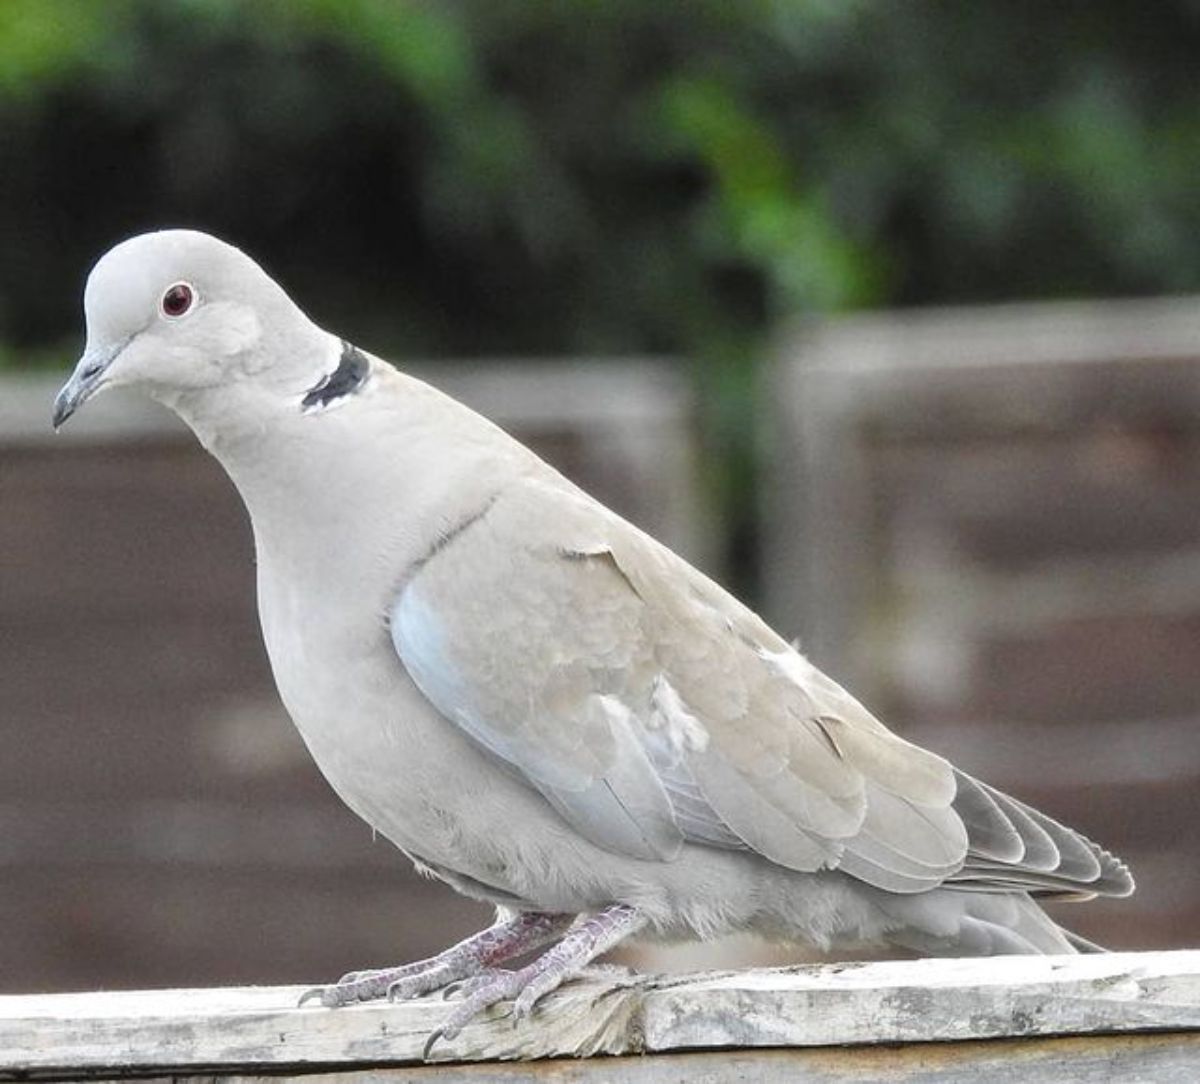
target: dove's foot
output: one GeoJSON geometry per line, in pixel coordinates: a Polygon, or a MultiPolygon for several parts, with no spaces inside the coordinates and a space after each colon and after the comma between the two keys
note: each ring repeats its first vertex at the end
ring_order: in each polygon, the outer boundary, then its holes
{"type": "Polygon", "coordinates": [[[377,999],[402,1000],[416,997],[471,977],[555,940],[567,931],[576,917],[571,915],[524,912],[509,920],[501,921],[431,958],[395,968],[350,972],[335,984],[311,988],[300,999],[301,1005],[313,999],[330,1008],[377,999]]]}
{"type": "Polygon", "coordinates": [[[473,975],[458,983],[457,991],[464,996],[444,1024],[431,1035],[425,1046],[424,1054],[427,1059],[434,1044],[440,1039],[453,1039],[465,1025],[485,1009],[504,1000],[514,1000],[513,1015],[517,1021],[529,1015],[539,1000],[585,968],[592,961],[642,925],[645,921],[632,906],[616,904],[576,923],[561,941],[527,966],[514,971],[495,968],[481,968],[473,975]]]}

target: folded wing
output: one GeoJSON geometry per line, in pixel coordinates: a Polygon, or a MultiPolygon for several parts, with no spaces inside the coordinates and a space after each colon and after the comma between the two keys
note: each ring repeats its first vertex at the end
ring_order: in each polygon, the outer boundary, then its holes
{"type": "Polygon", "coordinates": [[[414,680],[439,711],[532,785],[582,834],[605,848],[647,860],[670,860],[685,842],[751,850],[799,872],[835,867],[887,891],[922,892],[944,883],[974,890],[1027,891],[1068,895],[1127,892],[1133,887],[1125,868],[1083,837],[953,768],[943,759],[899,738],[731,596],[659,544],[565,484],[534,479],[510,488],[435,550],[402,585],[391,614],[392,642],[414,680]]]}

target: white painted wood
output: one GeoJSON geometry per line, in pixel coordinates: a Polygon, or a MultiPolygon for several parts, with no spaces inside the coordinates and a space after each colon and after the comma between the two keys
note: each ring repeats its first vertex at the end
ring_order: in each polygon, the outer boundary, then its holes
{"type": "MultiPolygon", "coordinates": [[[[515,1028],[504,1006],[465,1030],[457,1040],[434,1047],[434,1060],[470,1061],[724,1049],[933,1042],[1152,1032],[1200,1032],[1200,951],[1065,957],[1023,957],[846,964],[666,977],[603,969],[560,990],[531,1018],[515,1028]]],[[[296,1006],[301,988],[280,987],[14,996],[0,997],[0,1072],[126,1072],[291,1070],[418,1063],[426,1036],[446,1017],[447,1005],[440,997],[396,1005],[376,1004],[336,1010],[296,1006]]]]}

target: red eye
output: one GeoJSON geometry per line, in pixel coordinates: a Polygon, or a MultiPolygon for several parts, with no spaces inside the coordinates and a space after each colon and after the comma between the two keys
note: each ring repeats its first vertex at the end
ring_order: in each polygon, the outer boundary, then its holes
{"type": "Polygon", "coordinates": [[[161,303],[163,315],[174,318],[180,317],[189,311],[194,301],[194,291],[188,284],[181,282],[169,287],[162,296],[161,303]]]}

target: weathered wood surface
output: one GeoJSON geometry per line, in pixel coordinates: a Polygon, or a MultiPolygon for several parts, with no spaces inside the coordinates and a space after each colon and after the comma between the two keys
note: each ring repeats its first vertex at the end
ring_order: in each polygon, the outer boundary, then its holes
{"type": "MultiPolygon", "coordinates": [[[[1120,1057],[1139,1069],[1118,1079],[1137,1079],[1157,1065],[1169,1081],[1176,1066],[1191,1065],[1193,1081],[1200,1071],[1200,951],[1068,957],[937,960],[833,965],[667,977],[637,975],[608,969],[562,988],[532,1018],[514,1027],[504,1007],[433,1050],[433,1061],[479,1062],[592,1055],[726,1051],[719,1062],[693,1055],[660,1064],[666,1078],[711,1079],[762,1048],[867,1047],[882,1044],[922,1044],[882,1054],[826,1050],[790,1060],[789,1080],[949,1079],[971,1067],[1028,1065],[1028,1072],[993,1079],[1034,1079],[1033,1068],[1067,1056],[1080,1072],[1057,1079],[1095,1080],[1102,1065],[1120,1057]],[[1094,1036],[1080,1046],[1044,1042],[1061,1036],[1094,1036]]],[[[426,1037],[443,1019],[448,1007],[440,997],[398,1005],[367,1005],[337,1010],[296,1006],[300,988],[276,987],[18,996],[0,998],[0,1068],[5,1074],[120,1075],[197,1071],[212,1073],[361,1069],[355,1080],[384,1080],[379,1067],[418,1064],[426,1037]]],[[[603,1079],[639,1080],[641,1069],[627,1062],[601,1061],[603,1079]]],[[[780,1061],[767,1058],[742,1079],[780,1079],[780,1061]]],[[[508,1080],[500,1066],[477,1064],[469,1080],[508,1080]]],[[[575,1079],[583,1070],[565,1067],[557,1079],[575,1079]]]]}

